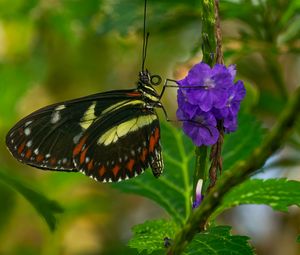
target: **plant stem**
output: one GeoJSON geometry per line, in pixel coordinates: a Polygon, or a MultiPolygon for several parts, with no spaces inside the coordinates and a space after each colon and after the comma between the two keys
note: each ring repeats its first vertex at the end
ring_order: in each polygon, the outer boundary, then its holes
{"type": "MultiPolygon", "coordinates": [[[[208,178],[207,169],[208,149],[208,147],[206,146],[199,146],[201,147],[196,147],[195,153],[196,155],[196,162],[193,180],[193,201],[197,200],[196,199],[196,192],[197,184],[199,179],[202,179],[204,183],[205,184],[205,182],[208,178]]],[[[205,191],[205,185],[204,186],[203,184],[201,193],[202,195],[205,191]]]]}
{"type": "MultiPolygon", "coordinates": [[[[203,57],[202,61],[212,66],[215,64],[215,51],[216,47],[215,32],[214,2],[213,0],[201,0],[202,14],[202,49],[203,57]]],[[[196,190],[197,184],[199,179],[202,179],[204,184],[202,188],[203,193],[205,188],[205,184],[208,178],[207,169],[208,148],[204,146],[196,147],[196,163],[194,172],[193,187],[193,201],[195,201],[196,195],[196,190]]]]}
{"type": "Polygon", "coordinates": [[[300,103],[300,88],[298,88],[294,94],[293,98],[289,100],[287,105],[283,110],[276,125],[269,133],[265,139],[261,147],[256,149],[248,158],[249,159],[240,162],[231,169],[225,172],[216,184],[216,186],[212,188],[202,203],[191,215],[186,223],[175,237],[173,244],[168,251],[167,255],[177,255],[181,254],[194,237],[199,231],[199,226],[201,227],[200,231],[204,229],[204,225],[215,210],[222,202],[223,198],[227,192],[237,185],[241,183],[252,173],[263,166],[265,162],[269,157],[273,153],[280,148],[288,136],[296,122],[299,115],[300,103]]]}
{"type": "Polygon", "coordinates": [[[202,12],[202,47],[203,59],[202,61],[206,63],[212,67],[215,63],[215,53],[216,49],[215,30],[215,26],[214,5],[214,1],[212,0],[201,0],[202,12]]]}

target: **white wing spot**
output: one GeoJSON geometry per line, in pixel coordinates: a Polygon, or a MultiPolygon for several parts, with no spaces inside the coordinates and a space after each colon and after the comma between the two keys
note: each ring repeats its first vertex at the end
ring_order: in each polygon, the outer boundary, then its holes
{"type": "Polygon", "coordinates": [[[87,164],[90,160],[90,158],[88,157],[87,158],[86,156],[85,161],[87,164]]]}
{"type": "Polygon", "coordinates": [[[46,154],[45,157],[46,158],[50,158],[52,156],[50,154],[46,154]]]}
{"type": "Polygon", "coordinates": [[[31,147],[32,143],[32,140],[29,140],[26,144],[27,147],[31,147]]]}
{"type": "Polygon", "coordinates": [[[51,121],[49,121],[53,124],[57,123],[60,119],[61,117],[60,116],[60,112],[59,111],[55,111],[52,115],[51,121]]]}
{"type": "Polygon", "coordinates": [[[34,151],[34,154],[37,155],[39,154],[39,149],[37,147],[34,151]]]}
{"type": "Polygon", "coordinates": [[[132,156],[135,156],[135,152],[136,151],[132,150],[131,151],[132,156]]]}
{"type": "Polygon", "coordinates": [[[62,161],[63,164],[67,163],[67,158],[63,158],[62,161]]]}
{"type": "Polygon", "coordinates": [[[24,126],[26,127],[32,123],[32,121],[27,121],[24,126]]]}
{"type": "Polygon", "coordinates": [[[64,109],[67,107],[64,105],[60,105],[56,107],[55,110],[55,111],[59,111],[64,109]]]}
{"type": "Polygon", "coordinates": [[[122,162],[122,158],[120,156],[119,161],[121,164],[122,162]]]}
{"type": "Polygon", "coordinates": [[[31,130],[28,126],[27,128],[25,128],[24,132],[26,136],[29,136],[31,132],[31,130]]]}
{"type": "Polygon", "coordinates": [[[81,132],[79,133],[75,136],[73,138],[73,143],[76,144],[80,141],[79,140],[81,137],[83,133],[84,132],[81,132]]]}

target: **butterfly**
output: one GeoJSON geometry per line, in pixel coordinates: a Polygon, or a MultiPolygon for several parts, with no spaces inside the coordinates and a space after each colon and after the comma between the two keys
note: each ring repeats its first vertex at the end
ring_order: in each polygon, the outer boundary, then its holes
{"type": "Polygon", "coordinates": [[[150,166],[155,177],[159,176],[163,170],[163,161],[160,142],[160,128],[158,116],[154,108],[161,108],[160,96],[153,87],[161,82],[161,78],[156,75],[151,76],[147,70],[140,72],[137,88],[128,90],[116,90],[96,94],[47,106],[36,111],[19,121],[8,133],[6,137],[6,143],[9,150],[14,157],[23,163],[43,169],[62,171],[79,171],[98,181],[105,182],[114,182],[131,178],[140,174],[150,166]]]}
{"type": "Polygon", "coordinates": [[[51,105],[42,108],[32,113],[21,120],[9,131],[6,137],[6,145],[13,156],[21,162],[40,169],[49,170],[75,172],[79,171],[98,181],[105,182],[115,182],[131,178],[140,174],[150,166],[154,176],[158,177],[163,172],[163,161],[160,140],[160,124],[155,108],[162,108],[165,114],[167,114],[160,100],[166,86],[163,87],[162,94],[158,94],[154,87],[160,84],[162,79],[157,75],[152,75],[144,67],[146,56],[149,33],[145,34],[146,14],[146,6],[147,0],[145,0],[144,11],[144,29],[142,66],[136,89],[109,91],[51,105]]]}

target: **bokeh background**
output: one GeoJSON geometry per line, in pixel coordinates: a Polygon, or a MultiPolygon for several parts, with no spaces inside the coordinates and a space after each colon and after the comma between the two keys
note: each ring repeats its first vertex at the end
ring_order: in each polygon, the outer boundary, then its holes
{"type": "MultiPolygon", "coordinates": [[[[167,214],[152,202],[144,198],[119,192],[108,185],[98,183],[80,174],[43,171],[22,165],[13,159],[5,147],[5,136],[11,126],[22,117],[45,105],[102,91],[134,87],[141,67],[141,58],[144,0],[0,0],[0,209],[0,254],[46,255],[55,254],[137,254],[134,250],[127,248],[126,243],[131,235],[130,227],[149,219],[167,214]],[[39,193],[60,204],[53,204],[53,210],[59,212],[62,206],[64,211],[58,214],[56,231],[51,232],[41,214],[45,207],[39,199],[39,193]],[[30,191],[37,192],[35,197],[30,191]]],[[[245,110],[257,116],[266,128],[272,127],[288,99],[299,84],[300,76],[300,6],[298,0],[245,0],[227,1],[220,0],[225,60],[227,64],[237,64],[238,77],[246,82],[247,97],[243,106],[245,110]]],[[[182,1],[176,0],[149,0],[147,25],[150,35],[146,66],[152,73],[159,74],[164,78],[181,79],[193,64],[201,60],[201,7],[199,0],[182,1]]],[[[223,224],[233,224],[235,233],[250,235],[259,255],[300,255],[300,248],[295,239],[300,232],[300,210],[291,206],[289,214],[275,212],[264,206],[242,206],[225,213],[219,220],[223,224]]],[[[280,176],[299,180],[300,124],[284,148],[269,160],[259,176],[263,178],[280,176]]],[[[176,90],[169,89],[165,94],[163,101],[172,118],[176,107],[176,90]]]]}

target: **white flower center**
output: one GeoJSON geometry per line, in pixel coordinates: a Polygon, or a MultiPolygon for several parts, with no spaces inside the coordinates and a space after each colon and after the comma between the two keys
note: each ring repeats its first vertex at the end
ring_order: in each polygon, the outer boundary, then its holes
{"type": "Polygon", "coordinates": [[[234,99],[234,95],[230,95],[230,97],[229,97],[226,105],[227,107],[231,107],[231,104],[233,97],[234,99]]]}
{"type": "Polygon", "coordinates": [[[204,80],[204,85],[205,89],[211,89],[215,87],[215,83],[212,79],[208,78],[204,80]]]}

